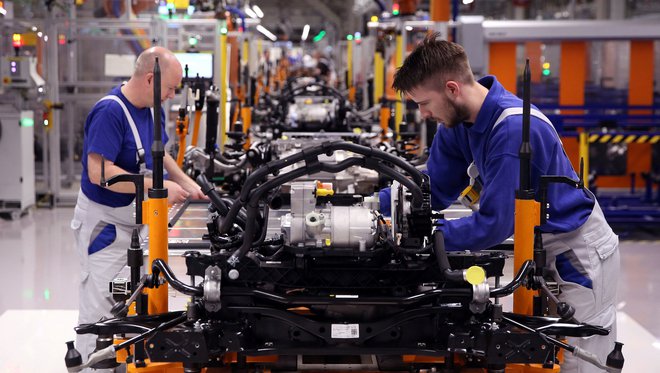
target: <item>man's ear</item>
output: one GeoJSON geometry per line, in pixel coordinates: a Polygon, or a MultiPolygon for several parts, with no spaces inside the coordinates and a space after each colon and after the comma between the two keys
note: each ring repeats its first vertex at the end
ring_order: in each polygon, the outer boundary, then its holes
{"type": "Polygon", "coordinates": [[[152,72],[148,72],[145,76],[146,81],[149,86],[152,84],[154,74],[152,72]]]}
{"type": "Polygon", "coordinates": [[[456,81],[450,80],[446,82],[445,86],[447,94],[453,97],[454,97],[458,96],[460,92],[460,87],[459,85],[456,81]]]}

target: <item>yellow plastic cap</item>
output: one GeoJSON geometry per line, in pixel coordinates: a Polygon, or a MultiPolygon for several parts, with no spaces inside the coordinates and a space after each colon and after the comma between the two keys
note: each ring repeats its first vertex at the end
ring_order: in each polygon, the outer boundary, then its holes
{"type": "Polygon", "coordinates": [[[472,285],[476,285],[481,283],[485,281],[486,277],[486,273],[484,269],[482,267],[476,266],[471,266],[466,270],[465,275],[467,282],[471,284],[472,285]]]}

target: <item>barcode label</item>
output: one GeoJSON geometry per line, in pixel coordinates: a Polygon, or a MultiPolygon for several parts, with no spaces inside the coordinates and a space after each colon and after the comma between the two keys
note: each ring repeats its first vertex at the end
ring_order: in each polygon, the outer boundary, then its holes
{"type": "Polygon", "coordinates": [[[359,324],[331,324],[331,338],[336,339],[344,339],[359,338],[359,324]]]}

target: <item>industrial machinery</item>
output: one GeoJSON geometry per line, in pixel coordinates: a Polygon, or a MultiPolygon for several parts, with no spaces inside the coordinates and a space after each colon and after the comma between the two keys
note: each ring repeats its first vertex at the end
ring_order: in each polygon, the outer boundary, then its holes
{"type": "Polygon", "coordinates": [[[271,130],[276,138],[286,131],[301,132],[349,132],[356,128],[363,128],[370,132],[371,123],[366,119],[367,115],[356,110],[343,94],[334,88],[319,82],[309,82],[303,78],[290,80],[277,95],[263,96],[259,105],[255,110],[255,124],[258,124],[262,132],[267,129],[271,130]]]}
{"type": "Polygon", "coordinates": [[[18,111],[11,105],[0,105],[0,167],[3,171],[3,176],[0,181],[0,214],[9,218],[16,219],[35,203],[34,129],[34,115],[32,111],[18,111]]]}
{"type": "Polygon", "coordinates": [[[84,365],[70,342],[66,362],[71,373],[88,366],[107,367],[116,364],[117,353],[131,347],[127,361],[137,368],[158,362],[179,363],[186,372],[199,372],[206,367],[223,367],[241,371],[326,369],[401,370],[481,368],[500,373],[509,365],[538,363],[552,368],[560,348],[589,360],[611,372],[619,372],[623,363],[619,345],[610,356],[607,369],[590,353],[562,342],[558,336],[595,336],[608,334],[607,330],[573,320],[508,313],[494,299],[510,295],[517,288],[547,289],[532,260],[526,261],[510,283],[498,288],[490,285],[487,279],[501,277],[505,256],[498,252],[446,254],[442,234],[433,230],[435,216],[430,209],[430,187],[428,177],[396,156],[368,147],[340,141],[327,142],[257,168],[247,179],[237,199],[222,198],[201,174],[198,181],[212,201],[207,225],[211,242],[209,254],[191,251],[184,253],[190,284],[179,279],[165,261],[157,259],[150,264],[151,273],[140,278],[139,265],[132,266],[131,298],[114,306],[115,318],[78,326],[77,333],[99,335],[98,349],[84,365]],[[387,223],[372,201],[334,194],[329,184],[294,182],[286,198],[278,188],[298,177],[323,171],[338,172],[354,166],[375,170],[395,179],[392,221],[387,223]],[[164,283],[191,297],[186,310],[126,316],[127,306],[146,288],[160,288],[164,283]],[[355,155],[337,163],[322,162],[319,156],[347,150],[355,155]],[[268,210],[283,210],[275,228],[268,210]],[[301,161],[306,166],[286,172],[285,167],[301,161]],[[123,334],[125,339],[112,342],[116,334],[123,334]],[[193,279],[202,277],[203,281],[196,285],[193,279]]]}

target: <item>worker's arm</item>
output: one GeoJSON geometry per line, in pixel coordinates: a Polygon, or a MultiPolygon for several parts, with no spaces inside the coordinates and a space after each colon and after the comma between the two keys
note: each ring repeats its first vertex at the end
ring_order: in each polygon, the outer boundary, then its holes
{"type": "MultiPolygon", "coordinates": [[[[520,171],[520,161],[518,153],[522,139],[522,131],[521,116],[511,116],[504,121],[491,134],[486,148],[484,170],[479,170],[483,187],[479,202],[479,210],[470,216],[445,222],[441,228],[445,237],[445,245],[448,250],[478,250],[490,248],[501,243],[513,234],[514,227],[515,193],[519,186],[520,171]]],[[[548,125],[538,120],[532,119],[530,139],[533,151],[531,172],[532,186],[536,189],[541,175],[546,174],[548,161],[555,157],[555,151],[552,142],[544,140],[544,134],[539,129],[550,129],[548,125]]]]}
{"type": "Polygon", "coordinates": [[[445,246],[448,251],[465,250],[480,250],[489,248],[501,243],[513,233],[514,219],[514,198],[519,176],[519,158],[514,155],[502,155],[487,161],[486,166],[486,173],[481,173],[482,179],[486,180],[480,197],[479,210],[469,216],[453,220],[447,220],[439,229],[443,231],[445,239],[445,246]]]}
{"type": "MultiPolygon", "coordinates": [[[[87,161],[88,173],[91,183],[98,185],[100,184],[102,156],[96,153],[89,153],[87,161]]],[[[178,202],[183,202],[190,194],[187,190],[175,182],[168,180],[164,180],[164,186],[168,191],[168,202],[171,204],[178,202]]],[[[130,174],[127,171],[115,165],[112,161],[105,159],[104,175],[106,180],[116,175],[125,174],[130,174]]],[[[120,182],[106,188],[110,190],[119,193],[135,194],[135,188],[133,183],[125,182],[120,182]]],[[[151,178],[144,177],[144,185],[145,191],[153,187],[153,182],[151,178]]]]}
{"type": "Polygon", "coordinates": [[[192,199],[208,199],[203,193],[200,186],[186,174],[183,171],[178,165],[174,159],[166,152],[164,159],[164,166],[168,173],[170,179],[180,185],[183,189],[189,193],[192,199]]]}
{"type": "Polygon", "coordinates": [[[450,129],[440,126],[434,137],[433,142],[429,150],[429,158],[427,162],[427,167],[431,185],[431,197],[432,207],[436,210],[441,210],[446,208],[454,202],[469,183],[469,178],[467,175],[467,168],[472,160],[472,156],[469,151],[468,146],[467,134],[465,130],[462,126],[450,129]]]}

